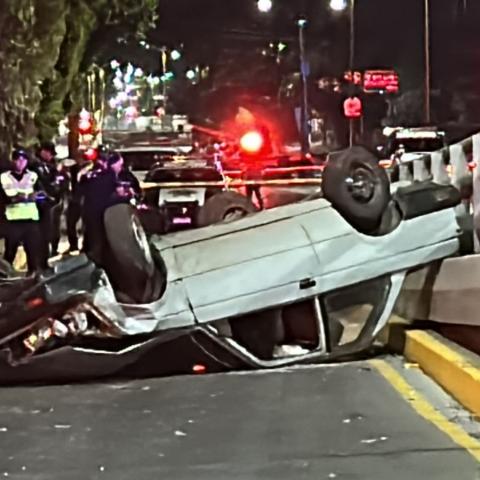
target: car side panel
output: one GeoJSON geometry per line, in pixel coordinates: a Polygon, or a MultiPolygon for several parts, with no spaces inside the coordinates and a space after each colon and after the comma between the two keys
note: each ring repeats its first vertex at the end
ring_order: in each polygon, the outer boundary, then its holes
{"type": "MultiPolygon", "coordinates": [[[[320,266],[316,276],[317,282],[316,291],[322,292],[379,276],[392,272],[404,270],[455,254],[459,249],[458,226],[455,215],[455,209],[451,208],[404,221],[390,234],[378,237],[364,235],[353,229],[346,235],[335,238],[325,238],[325,230],[315,216],[309,214],[302,217],[301,222],[308,232],[318,258],[320,266]]],[[[332,210],[337,219],[331,221],[348,223],[339,214],[332,210]]]]}

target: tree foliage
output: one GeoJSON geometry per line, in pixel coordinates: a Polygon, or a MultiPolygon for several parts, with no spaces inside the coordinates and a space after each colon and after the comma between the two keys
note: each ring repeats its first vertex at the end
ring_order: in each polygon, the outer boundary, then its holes
{"type": "Polygon", "coordinates": [[[82,90],[82,74],[88,67],[90,40],[98,30],[121,26],[124,31],[134,32],[140,36],[154,25],[157,0],[0,0],[0,30],[2,37],[0,44],[0,153],[3,159],[14,143],[31,144],[38,138],[51,138],[55,133],[58,122],[69,110],[80,107],[82,90]]]}

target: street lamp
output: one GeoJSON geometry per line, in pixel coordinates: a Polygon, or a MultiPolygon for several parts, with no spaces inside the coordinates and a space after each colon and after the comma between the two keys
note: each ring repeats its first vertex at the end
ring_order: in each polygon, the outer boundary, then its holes
{"type": "Polygon", "coordinates": [[[173,50],[172,50],[170,55],[172,60],[175,61],[179,60],[181,57],[181,52],[175,49],[173,50]]]}
{"type": "Polygon", "coordinates": [[[331,0],[330,3],[330,8],[335,11],[342,11],[346,9],[348,4],[348,1],[346,0],[331,0]]]}
{"type": "Polygon", "coordinates": [[[309,67],[305,52],[305,29],[307,25],[307,20],[304,18],[300,18],[297,23],[299,30],[300,67],[302,86],[301,119],[301,151],[303,156],[307,155],[309,148],[309,131],[308,98],[308,85],[307,78],[309,74],[309,67]]]}
{"type": "Polygon", "coordinates": [[[257,7],[259,11],[263,13],[267,13],[271,11],[273,5],[272,0],[257,0],[257,7]]]}
{"type": "Polygon", "coordinates": [[[429,0],[424,0],[424,19],[425,23],[424,34],[425,63],[424,67],[425,69],[425,83],[424,87],[425,109],[425,120],[426,124],[429,124],[431,120],[431,108],[430,104],[431,98],[431,94],[430,55],[430,15],[429,0]]]}
{"type": "MultiPolygon", "coordinates": [[[[350,37],[349,60],[349,70],[353,76],[355,56],[355,0],[330,0],[330,8],[335,11],[344,11],[349,5],[350,29],[350,37]]],[[[354,139],[354,123],[353,119],[349,119],[349,145],[352,146],[354,139]]]]}

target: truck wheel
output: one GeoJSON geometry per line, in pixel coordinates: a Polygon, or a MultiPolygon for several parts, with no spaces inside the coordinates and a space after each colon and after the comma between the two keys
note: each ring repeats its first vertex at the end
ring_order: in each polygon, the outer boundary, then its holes
{"type": "Polygon", "coordinates": [[[163,293],[166,283],[165,265],[158,265],[158,262],[162,262],[160,257],[154,258],[146,235],[133,207],[127,204],[119,204],[107,209],[104,216],[104,222],[108,247],[108,257],[105,262],[105,268],[114,288],[137,303],[150,303],[159,299],[163,293]]]}
{"type": "Polygon", "coordinates": [[[342,216],[355,228],[365,234],[373,233],[378,227],[391,198],[388,177],[385,171],[378,163],[377,158],[364,147],[356,146],[330,156],[323,174],[322,181],[323,195],[342,216]]]}
{"type": "Polygon", "coordinates": [[[197,218],[197,226],[202,227],[223,222],[230,222],[236,220],[256,211],[258,211],[251,200],[237,192],[229,191],[224,191],[210,197],[199,211],[197,218]]]}

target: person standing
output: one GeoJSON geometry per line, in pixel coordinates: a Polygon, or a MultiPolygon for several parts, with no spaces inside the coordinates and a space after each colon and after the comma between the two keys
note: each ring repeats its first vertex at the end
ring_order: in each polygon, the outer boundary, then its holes
{"type": "Polygon", "coordinates": [[[65,253],[67,254],[79,251],[79,241],[77,227],[81,219],[82,213],[82,198],[80,186],[83,178],[86,175],[95,167],[94,163],[89,160],[83,159],[78,161],[69,169],[70,185],[70,190],[68,198],[68,203],[66,213],[66,222],[68,243],[69,245],[68,249],[65,253]]]}
{"type": "Polygon", "coordinates": [[[26,254],[29,274],[48,268],[47,259],[43,253],[41,234],[39,223],[40,216],[36,201],[36,193],[42,188],[37,174],[27,169],[29,158],[28,154],[22,149],[16,149],[12,155],[12,165],[10,169],[0,175],[1,194],[5,205],[6,228],[5,249],[4,259],[13,265],[19,245],[23,244],[26,254]]]}
{"type": "Polygon", "coordinates": [[[107,155],[101,155],[96,163],[96,167],[84,176],[79,185],[82,207],[82,221],[84,225],[84,251],[94,262],[101,266],[104,260],[106,242],[104,222],[104,213],[109,207],[121,203],[129,203],[135,196],[140,194],[140,186],[137,179],[129,171],[124,168],[124,161],[120,154],[112,152],[107,155]]]}
{"type": "Polygon", "coordinates": [[[69,188],[69,180],[67,172],[62,169],[57,165],[55,145],[51,142],[44,142],[40,147],[38,160],[31,165],[31,170],[38,175],[41,183],[45,190],[47,197],[39,204],[40,214],[40,225],[42,229],[42,235],[45,241],[46,256],[50,257],[59,254],[59,246],[61,234],[61,219],[64,208],[65,199],[69,188]]]}

